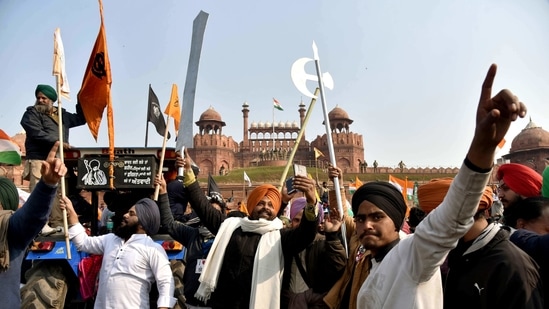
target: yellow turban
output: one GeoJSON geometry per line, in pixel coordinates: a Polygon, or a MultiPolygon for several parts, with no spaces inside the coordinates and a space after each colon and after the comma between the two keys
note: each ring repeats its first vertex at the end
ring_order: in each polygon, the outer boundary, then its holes
{"type": "Polygon", "coordinates": [[[271,200],[273,206],[275,211],[275,215],[277,214],[281,206],[281,195],[277,188],[271,185],[262,185],[257,187],[252,191],[248,197],[246,205],[247,205],[248,214],[252,214],[254,209],[258,204],[265,196],[271,200]]]}
{"type": "MultiPolygon", "coordinates": [[[[419,186],[418,191],[418,199],[420,208],[426,213],[429,213],[439,205],[441,204],[449,189],[451,183],[453,179],[451,178],[441,178],[439,179],[434,179],[427,183],[419,186]]],[[[492,188],[487,186],[484,191],[478,206],[478,210],[483,210],[488,209],[492,206],[493,198],[493,193],[492,188]]]]}

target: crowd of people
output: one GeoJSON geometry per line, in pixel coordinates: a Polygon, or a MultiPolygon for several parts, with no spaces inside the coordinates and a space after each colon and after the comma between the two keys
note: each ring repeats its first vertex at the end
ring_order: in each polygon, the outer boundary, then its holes
{"type": "MultiPolygon", "coordinates": [[[[0,177],[0,280],[7,292],[1,307],[18,309],[21,264],[26,248],[46,223],[53,207],[66,210],[71,240],[80,251],[103,256],[95,299],[96,308],[258,308],[549,308],[549,195],[548,180],[524,165],[510,163],[499,166],[497,173],[498,184],[495,192],[489,184],[496,149],[514,120],[526,116],[526,107],[509,89],[491,95],[497,67],[492,64],[483,83],[475,117],[476,125],[471,143],[458,174],[452,179],[434,179],[418,187],[418,207],[410,210],[400,191],[388,182],[372,181],[359,187],[348,202],[342,190],[343,205],[337,205],[336,193],[325,183],[320,186],[307,176],[295,176],[293,184],[298,193],[291,193],[268,184],[257,186],[238,209],[229,211],[225,200],[216,192],[204,193],[198,182],[192,159],[186,151],[177,158],[177,166],[184,169],[184,177],[170,181],[159,175],[154,182],[159,188],[159,199],[141,198],[123,215],[120,224],[111,233],[90,237],[82,225],[71,199],[61,195],[58,206],[53,203],[58,183],[67,171],[61,160],[55,157],[60,143],[52,141],[26,148],[40,153],[27,167],[37,184],[23,207],[17,208],[18,193],[11,181],[0,177]],[[180,304],[174,294],[175,285],[167,254],[152,238],[161,229],[185,246],[183,285],[184,302],[180,304]],[[503,214],[494,216],[491,208],[498,200],[503,207],[503,214]],[[158,291],[155,307],[149,295],[154,285],[158,291]]],[[[37,104],[50,106],[57,94],[41,84],[36,92],[37,104]]],[[[343,175],[340,168],[329,166],[328,179],[342,181],[343,175]]],[[[83,124],[76,113],[67,127],[83,124]]]]}

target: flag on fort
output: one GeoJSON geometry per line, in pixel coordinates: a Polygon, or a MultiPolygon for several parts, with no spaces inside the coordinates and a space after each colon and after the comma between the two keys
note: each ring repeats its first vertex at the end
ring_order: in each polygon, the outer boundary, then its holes
{"type": "Polygon", "coordinates": [[[70,89],[66,72],[65,67],[65,60],[64,49],[62,41],[60,32],[60,28],[56,28],[54,35],[54,51],[53,70],[52,75],[58,77],[58,82],[60,86],[59,93],[60,91],[60,95],[70,100],[70,89]]]}
{"type": "Polygon", "coordinates": [[[113,123],[114,119],[112,107],[111,94],[111,84],[112,84],[110,63],[107,48],[107,43],[103,18],[103,9],[102,2],[99,0],[101,21],[100,29],[91,54],[87,67],[85,71],[81,89],[78,95],[78,100],[80,104],[87,123],[93,137],[97,141],[99,129],[104,109],[107,108],[107,112],[109,143],[114,146],[114,127],[113,123]]]}
{"type": "Polygon", "coordinates": [[[245,171],[244,171],[243,175],[245,183],[246,181],[248,185],[250,188],[252,185],[251,181],[249,177],[245,171]]]}
{"type": "MultiPolygon", "coordinates": [[[[166,129],[166,123],[163,115],[161,111],[159,101],[150,84],[149,83],[148,113],[147,117],[147,121],[152,122],[155,127],[158,134],[164,136],[166,129]]],[[[170,133],[168,132],[167,138],[170,139],[170,133]]]]}
{"type": "Polygon", "coordinates": [[[274,108],[279,109],[277,110],[283,111],[283,109],[281,105],[277,99],[273,98],[273,100],[274,108]]]}
{"type": "Polygon", "coordinates": [[[405,200],[412,199],[414,191],[412,183],[408,184],[408,180],[403,180],[398,178],[391,175],[389,175],[389,183],[393,184],[399,191],[401,191],[403,196],[405,200]]]}
{"type": "Polygon", "coordinates": [[[315,160],[319,158],[320,156],[324,156],[324,155],[320,150],[315,147],[313,147],[313,148],[315,155],[315,160]]]}
{"type": "Polygon", "coordinates": [[[172,84],[172,90],[170,100],[164,112],[166,114],[174,119],[176,134],[179,127],[180,119],[181,116],[180,105],[178,97],[178,88],[176,84],[172,84]]]}
{"type": "Polygon", "coordinates": [[[0,129],[0,163],[14,165],[21,165],[21,153],[18,145],[13,142],[10,138],[4,131],[0,129]]]}

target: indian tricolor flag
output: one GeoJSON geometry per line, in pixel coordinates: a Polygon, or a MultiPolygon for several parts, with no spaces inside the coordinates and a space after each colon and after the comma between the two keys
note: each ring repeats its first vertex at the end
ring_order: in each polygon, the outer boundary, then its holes
{"type": "Polygon", "coordinates": [[[278,100],[274,98],[273,99],[274,108],[279,109],[277,110],[283,111],[283,109],[278,100]]]}
{"type": "Polygon", "coordinates": [[[402,194],[405,200],[411,200],[413,196],[413,183],[408,181],[407,179],[405,180],[400,179],[391,175],[389,175],[389,183],[390,183],[396,187],[402,194]]]}
{"type": "Polygon", "coordinates": [[[20,150],[18,145],[11,141],[10,137],[2,130],[0,128],[0,163],[14,165],[21,165],[21,155],[20,150]]]}

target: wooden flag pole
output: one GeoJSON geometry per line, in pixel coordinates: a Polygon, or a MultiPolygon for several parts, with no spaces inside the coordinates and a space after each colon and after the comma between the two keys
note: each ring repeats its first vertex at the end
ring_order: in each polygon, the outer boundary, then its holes
{"type": "MultiPolygon", "coordinates": [[[[167,137],[169,131],[168,129],[168,125],[167,125],[166,129],[164,133],[163,143],[162,148],[159,167],[158,174],[158,176],[161,177],[163,168],[165,154],[167,137]]],[[[153,200],[157,201],[159,193],[160,187],[159,185],[155,186],[155,190],[153,200]]],[[[169,123],[170,116],[168,115],[166,120],[167,124],[170,124],[169,123]]],[[[175,126],[175,118],[174,120],[174,128],[175,126]]]]}
{"type": "MultiPolygon", "coordinates": [[[[61,90],[61,83],[60,76],[56,74],[56,85],[58,96],[58,107],[57,111],[58,115],[58,126],[60,147],[58,148],[60,160],[64,163],[64,154],[63,123],[62,113],[61,90]]],[[[64,234],[66,246],[66,253],[67,259],[71,260],[71,250],[68,229],[67,212],[64,208],[62,212],[64,234]]],[[[65,180],[65,176],[62,176],[60,181],[61,197],[62,198],[66,196],[65,180]]],[[[58,196],[54,198],[59,198],[58,196]]]]}
{"type": "Polygon", "coordinates": [[[316,88],[314,95],[316,96],[312,99],[308,109],[307,110],[302,126],[295,141],[294,145],[290,154],[286,165],[279,182],[278,190],[281,191],[288,173],[290,166],[292,166],[294,158],[300,143],[302,137],[305,131],[306,126],[307,126],[310,115],[313,109],[316,102],[316,98],[319,92],[319,88],[316,88]]]}

